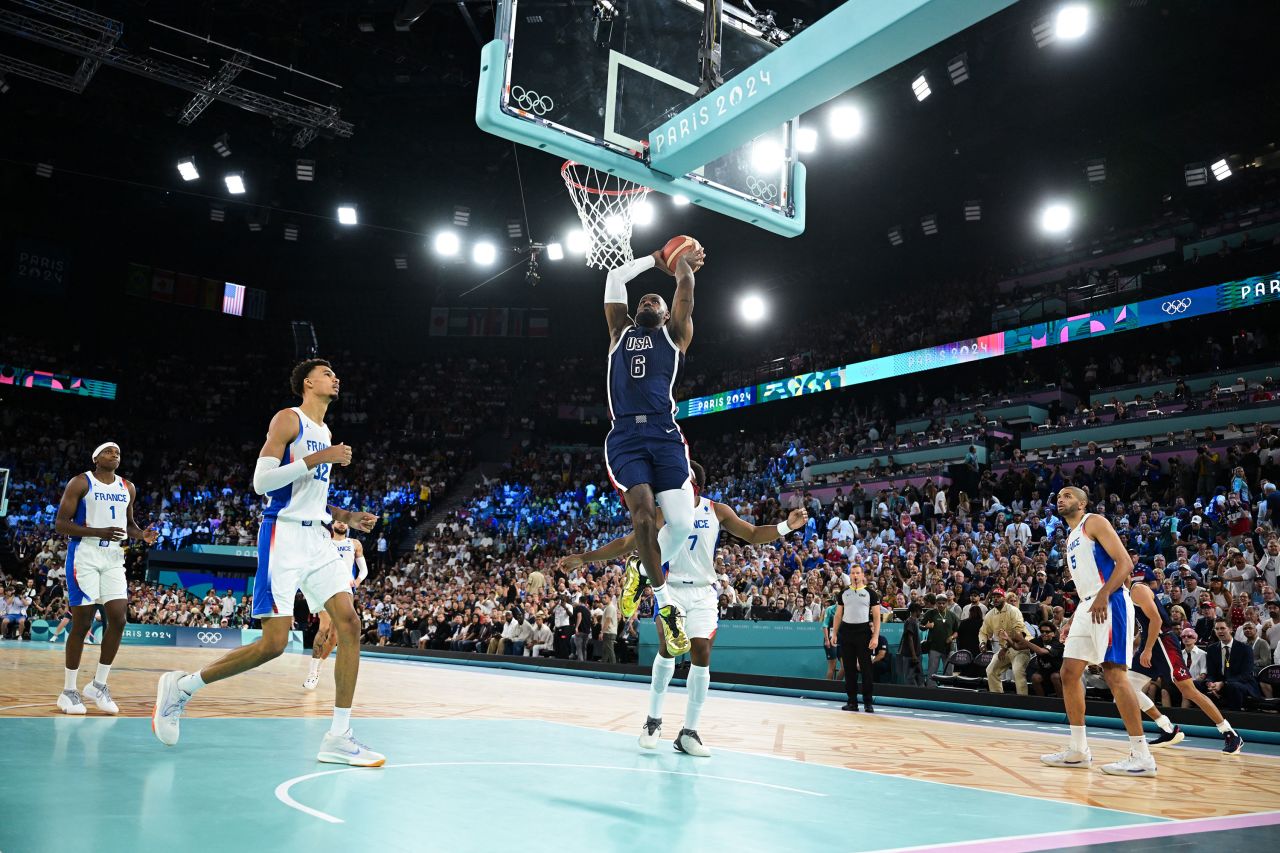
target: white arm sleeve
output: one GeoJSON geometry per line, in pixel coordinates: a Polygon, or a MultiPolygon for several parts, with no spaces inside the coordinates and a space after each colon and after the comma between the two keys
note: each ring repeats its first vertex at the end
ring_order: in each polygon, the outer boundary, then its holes
{"type": "Polygon", "coordinates": [[[355,584],[358,585],[367,577],[368,573],[367,563],[363,555],[356,556],[355,563],[358,569],[358,574],[355,580],[355,584]]]}
{"type": "Polygon", "coordinates": [[[281,467],[280,461],[272,457],[258,457],[253,479],[253,487],[255,492],[260,495],[265,495],[270,492],[290,484],[304,476],[309,470],[305,461],[300,459],[281,467]]]}
{"type": "Polygon", "coordinates": [[[628,304],[626,284],[641,273],[653,268],[655,264],[655,260],[652,255],[645,255],[610,271],[607,275],[604,300],[605,304],[614,303],[628,304]]]}

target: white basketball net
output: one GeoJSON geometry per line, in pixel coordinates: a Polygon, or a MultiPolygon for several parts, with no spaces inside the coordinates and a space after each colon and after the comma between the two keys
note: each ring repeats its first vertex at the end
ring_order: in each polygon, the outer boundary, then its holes
{"type": "Polygon", "coordinates": [[[585,262],[590,266],[609,271],[634,259],[630,242],[633,228],[632,211],[635,205],[646,198],[649,188],[572,161],[566,161],[560,172],[579,215],[588,244],[585,262]]]}

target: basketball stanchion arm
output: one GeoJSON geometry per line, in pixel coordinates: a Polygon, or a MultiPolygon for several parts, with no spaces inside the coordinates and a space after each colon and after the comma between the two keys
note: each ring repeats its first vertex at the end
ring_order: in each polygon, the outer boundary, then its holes
{"type": "Polygon", "coordinates": [[[666,175],[685,175],[793,118],[816,107],[1016,2],[1012,0],[850,0],[655,129],[648,137],[651,169],[666,175]]]}

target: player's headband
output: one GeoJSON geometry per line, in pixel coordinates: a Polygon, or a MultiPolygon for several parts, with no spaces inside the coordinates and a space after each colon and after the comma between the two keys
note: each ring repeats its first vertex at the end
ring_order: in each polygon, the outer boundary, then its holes
{"type": "Polygon", "coordinates": [[[117,451],[121,451],[119,445],[114,442],[105,442],[96,448],[91,455],[91,460],[96,461],[97,456],[107,449],[114,447],[117,451]]]}

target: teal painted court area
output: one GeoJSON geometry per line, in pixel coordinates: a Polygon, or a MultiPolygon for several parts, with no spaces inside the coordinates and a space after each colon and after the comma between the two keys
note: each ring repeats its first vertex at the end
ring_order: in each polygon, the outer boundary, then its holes
{"type": "Polygon", "coordinates": [[[324,849],[490,851],[505,844],[527,850],[653,850],[657,832],[689,850],[736,850],[865,850],[972,841],[1001,836],[1165,823],[1153,817],[721,750],[705,761],[663,749],[642,753],[630,735],[531,721],[360,719],[356,733],[389,757],[388,767],[360,770],[320,764],[312,760],[327,720],[189,718],[178,747],[166,748],[154,740],[146,718],[0,718],[9,772],[0,779],[0,849],[7,853],[65,849],[69,839],[91,839],[94,851],[222,850],[248,843],[260,849],[324,849]]]}

